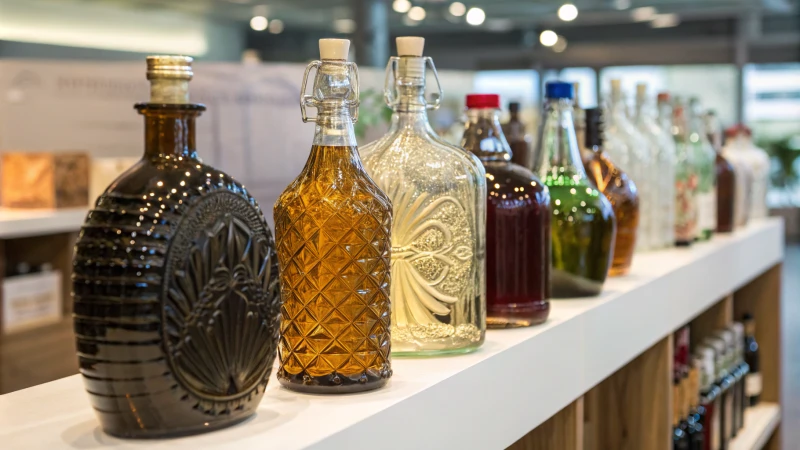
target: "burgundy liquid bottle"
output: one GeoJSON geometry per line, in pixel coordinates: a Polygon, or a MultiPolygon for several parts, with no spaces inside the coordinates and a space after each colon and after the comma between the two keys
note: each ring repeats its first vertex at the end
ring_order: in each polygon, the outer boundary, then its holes
{"type": "Polygon", "coordinates": [[[487,200],[486,244],[487,262],[487,326],[491,328],[517,327],[534,325],[545,321],[549,313],[550,223],[550,200],[548,188],[528,169],[512,162],[512,153],[501,129],[499,121],[499,96],[473,94],[466,97],[468,120],[462,142],[464,148],[478,156],[486,170],[488,195],[487,200]]]}

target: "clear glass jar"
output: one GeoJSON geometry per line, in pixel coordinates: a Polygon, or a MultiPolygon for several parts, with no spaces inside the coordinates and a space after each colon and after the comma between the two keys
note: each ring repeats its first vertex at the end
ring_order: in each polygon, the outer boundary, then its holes
{"type": "MultiPolygon", "coordinates": [[[[679,246],[688,246],[692,244],[697,236],[698,222],[698,204],[697,197],[698,177],[697,168],[695,164],[695,155],[688,139],[688,124],[684,104],[680,98],[676,97],[671,108],[671,132],[676,144],[676,162],[675,185],[676,204],[675,225],[675,244],[679,246]]],[[[669,105],[661,104],[661,110],[664,115],[670,109],[669,105]]]]}
{"type": "Polygon", "coordinates": [[[624,170],[637,186],[639,199],[639,223],[636,244],[636,251],[650,250],[655,247],[652,241],[651,230],[654,222],[658,222],[658,214],[655,168],[651,161],[652,143],[644,137],[630,119],[628,115],[628,108],[621,87],[620,80],[615,79],[611,81],[611,93],[609,101],[606,106],[606,119],[605,140],[606,151],[613,160],[624,170]]]}
{"type": "Polygon", "coordinates": [[[426,68],[429,64],[438,85],[438,78],[432,59],[422,56],[422,46],[404,40],[421,38],[398,38],[399,57],[391,57],[387,69],[385,97],[393,111],[391,127],[385,136],[363,147],[360,152],[367,172],[392,201],[394,214],[392,234],[392,349],[394,355],[427,355],[468,352],[477,349],[484,342],[486,324],[485,215],[486,182],[483,168],[476,158],[457,147],[445,143],[434,131],[428,121],[427,110],[437,108],[441,100],[441,88],[432,103],[425,99],[426,68]]]}
{"type": "Polygon", "coordinates": [[[694,163],[698,177],[697,193],[698,211],[697,239],[702,240],[710,239],[717,227],[717,198],[716,175],[716,153],[708,139],[704,128],[702,111],[698,98],[691,98],[689,103],[687,138],[694,156],[694,163]]]}
{"type": "Polygon", "coordinates": [[[486,230],[487,238],[487,305],[488,325],[493,328],[517,327],[537,324],[545,321],[549,314],[550,225],[549,195],[548,190],[538,178],[528,169],[512,162],[511,151],[501,129],[499,119],[499,96],[492,94],[472,94],[467,96],[467,123],[461,145],[468,151],[478,156],[485,169],[488,189],[486,230]]]}
{"type": "Polygon", "coordinates": [[[546,86],[547,99],[544,116],[534,160],[534,171],[549,189],[551,200],[551,227],[552,245],[551,294],[553,298],[594,296],[600,293],[609,271],[615,242],[616,226],[612,205],[587,176],[581,158],[576,138],[572,116],[573,85],[561,82],[549,82],[546,86]]]}
{"type": "Polygon", "coordinates": [[[651,171],[652,180],[656,203],[652,206],[655,213],[650,225],[650,235],[653,248],[673,247],[675,240],[675,201],[676,149],[675,142],[668,130],[658,119],[656,110],[647,99],[646,84],[637,84],[636,110],[634,124],[643,136],[650,141],[650,148],[655,151],[651,156],[651,165],[655,170],[651,171]]]}
{"type": "Polygon", "coordinates": [[[353,129],[359,101],[358,70],[355,64],[346,61],[350,41],[338,39],[321,39],[320,44],[321,61],[312,61],[307,68],[303,82],[304,92],[311,69],[316,69],[312,95],[301,95],[302,120],[317,122],[309,159],[300,174],[283,192],[274,206],[277,251],[280,269],[282,308],[278,379],[287,388],[310,393],[345,393],[369,390],[384,386],[392,374],[390,356],[390,271],[392,208],[390,200],[372,180],[362,166],[353,129]],[[316,118],[306,117],[307,106],[317,108],[316,118]]]}

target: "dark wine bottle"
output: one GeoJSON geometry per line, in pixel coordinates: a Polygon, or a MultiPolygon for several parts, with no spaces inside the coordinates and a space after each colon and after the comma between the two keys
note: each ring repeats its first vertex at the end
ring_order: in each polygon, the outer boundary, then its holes
{"type": "Polygon", "coordinates": [[[759,403],[762,389],[762,376],[760,370],[759,361],[760,357],[759,352],[759,345],[755,336],[755,321],[752,315],[748,314],[744,315],[745,335],[745,340],[744,358],[750,369],[745,379],[745,394],[747,398],[746,403],[750,406],[754,406],[759,403]]]}

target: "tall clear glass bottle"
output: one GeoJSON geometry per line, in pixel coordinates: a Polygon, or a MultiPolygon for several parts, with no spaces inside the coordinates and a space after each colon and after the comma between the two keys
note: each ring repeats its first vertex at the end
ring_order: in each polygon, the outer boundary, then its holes
{"type": "Polygon", "coordinates": [[[551,292],[553,298],[593,296],[600,293],[609,271],[615,242],[616,226],[612,205],[590,180],[585,172],[576,139],[572,116],[573,85],[561,82],[549,82],[546,86],[546,98],[545,113],[535,154],[534,171],[550,190],[551,206],[552,265],[551,292]]]}
{"type": "Polygon", "coordinates": [[[443,142],[428,123],[427,110],[437,108],[441,100],[441,87],[431,103],[425,98],[426,68],[428,64],[438,85],[438,78],[432,59],[423,56],[424,38],[401,37],[396,39],[399,57],[392,57],[387,67],[385,98],[394,112],[390,129],[384,137],[359,149],[365,168],[373,179],[392,201],[394,220],[392,232],[392,350],[394,355],[430,355],[473,351],[483,342],[486,324],[485,246],[486,182],[484,169],[477,159],[459,148],[443,142]]]}
{"type": "MultiPolygon", "coordinates": [[[[675,227],[675,244],[679,246],[687,246],[692,244],[697,235],[697,227],[698,203],[697,198],[698,176],[693,148],[688,138],[688,127],[685,106],[680,98],[676,97],[671,108],[672,114],[671,121],[671,131],[676,144],[676,175],[675,182],[676,204],[675,227]]],[[[664,101],[660,107],[665,114],[671,107],[664,101]]]]}
{"type": "Polygon", "coordinates": [[[717,226],[717,200],[716,177],[716,153],[712,147],[704,128],[701,107],[698,98],[691,98],[689,104],[687,138],[694,156],[694,162],[698,175],[697,198],[698,203],[697,230],[697,239],[704,240],[710,239],[717,226]]]}
{"type": "Polygon", "coordinates": [[[390,352],[390,272],[392,209],[391,201],[372,180],[362,166],[353,129],[359,102],[358,70],[355,64],[347,62],[349,40],[323,38],[320,42],[321,61],[312,61],[307,68],[302,85],[301,104],[303,120],[317,122],[310,156],[303,170],[281,195],[274,206],[277,250],[281,276],[282,312],[278,380],[289,389],[315,393],[339,393],[363,391],[384,386],[391,375],[390,352]],[[316,67],[312,96],[304,94],[309,74],[316,67]],[[308,106],[317,108],[317,117],[309,118],[305,112],[308,106]]]}
{"type": "Polygon", "coordinates": [[[585,148],[593,150],[593,154],[588,158],[584,158],[584,166],[589,178],[612,204],[617,226],[616,239],[613,254],[612,266],[609,273],[610,276],[618,276],[626,274],[629,270],[632,263],[636,240],[639,216],[639,200],[636,186],[630,178],[605,154],[602,136],[602,119],[601,110],[597,108],[590,108],[585,110],[585,148]]]}
{"type": "Polygon", "coordinates": [[[651,155],[651,142],[644,137],[629,118],[627,105],[621,87],[620,80],[615,79],[611,81],[610,99],[606,106],[606,151],[628,175],[636,183],[639,197],[639,224],[637,236],[637,250],[649,250],[654,248],[650,231],[657,212],[657,196],[654,195],[656,186],[653,166],[650,159],[651,155]]]}
{"type": "Polygon", "coordinates": [[[549,314],[550,225],[549,194],[547,189],[537,177],[528,169],[512,162],[512,155],[499,123],[499,96],[491,94],[471,94],[466,97],[467,122],[461,145],[479,158],[485,168],[488,192],[486,229],[487,239],[487,302],[489,327],[496,328],[528,326],[544,322],[549,314]]]}
{"type": "Polygon", "coordinates": [[[675,188],[676,166],[676,149],[675,142],[668,130],[659,122],[656,110],[648,99],[647,94],[647,85],[641,82],[637,87],[635,125],[645,138],[650,141],[650,148],[655,151],[651,156],[651,165],[655,170],[651,171],[652,181],[650,185],[654,186],[656,202],[653,206],[654,214],[650,229],[651,239],[654,248],[673,247],[675,240],[675,188]]]}
{"type": "Polygon", "coordinates": [[[77,241],[73,261],[72,293],[79,366],[90,400],[105,432],[127,438],[153,438],[206,432],[241,422],[254,414],[269,381],[278,344],[279,311],[278,267],[273,239],[258,204],[240,182],[200,161],[195,143],[196,120],[206,107],[189,101],[189,85],[193,75],[192,58],[183,56],[152,56],[147,58],[147,77],[150,82],[150,101],[135,105],[144,120],[144,157],[108,186],[86,218],[77,241]]]}

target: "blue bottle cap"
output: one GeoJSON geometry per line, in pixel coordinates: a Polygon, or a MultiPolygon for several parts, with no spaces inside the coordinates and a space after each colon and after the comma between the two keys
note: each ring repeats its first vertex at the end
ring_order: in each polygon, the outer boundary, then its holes
{"type": "Polygon", "coordinates": [[[574,98],[574,88],[572,83],[563,82],[557,81],[550,81],[552,82],[547,82],[545,88],[546,98],[551,99],[570,99],[570,100],[574,98]]]}

